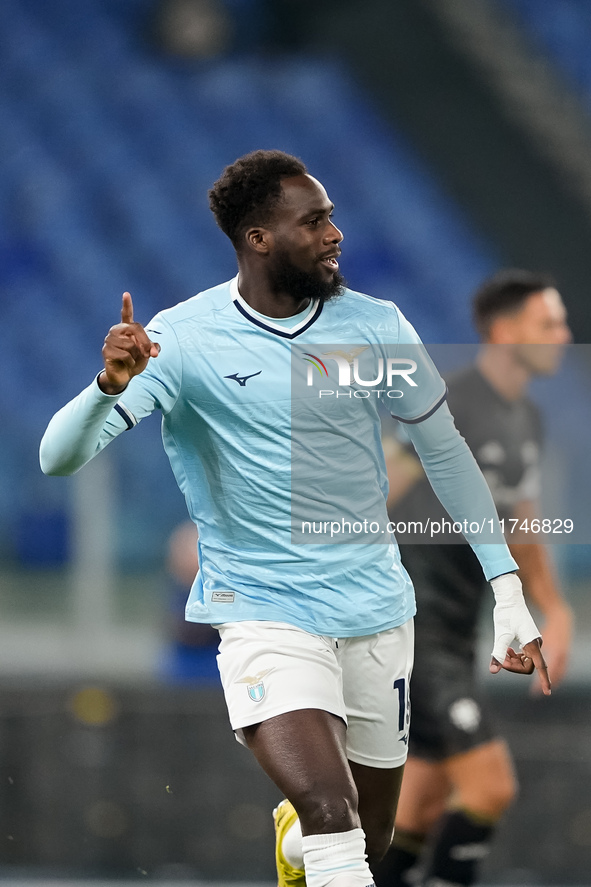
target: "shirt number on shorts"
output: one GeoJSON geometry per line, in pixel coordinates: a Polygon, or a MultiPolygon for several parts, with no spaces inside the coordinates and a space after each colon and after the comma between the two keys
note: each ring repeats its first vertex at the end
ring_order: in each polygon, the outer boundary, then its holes
{"type": "Polygon", "coordinates": [[[395,680],[393,685],[394,689],[398,691],[398,705],[399,709],[398,726],[399,731],[401,732],[405,730],[405,726],[408,716],[409,701],[407,697],[406,686],[406,680],[404,677],[395,680]]]}

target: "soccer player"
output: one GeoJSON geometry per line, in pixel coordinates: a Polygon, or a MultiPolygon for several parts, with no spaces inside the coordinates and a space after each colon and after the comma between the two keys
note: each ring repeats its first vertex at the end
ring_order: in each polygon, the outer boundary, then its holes
{"type": "MultiPolygon", "coordinates": [[[[409,756],[399,803],[393,845],[376,874],[377,887],[406,887],[410,884],[473,884],[479,862],[486,854],[497,822],[516,794],[516,781],[507,745],[497,733],[476,684],[475,657],[479,614],[486,592],[478,562],[467,544],[406,545],[400,535],[402,559],[412,578],[417,598],[415,667],[411,687],[412,721],[409,756]]],[[[554,373],[570,335],[564,305],[551,277],[518,269],[503,270],[482,284],[473,301],[474,322],[483,342],[475,363],[448,378],[448,402],[458,428],[472,450],[491,488],[500,517],[525,522],[539,515],[541,422],[537,408],[526,395],[531,378],[554,373]]],[[[528,543],[525,531],[508,537],[525,589],[544,615],[544,651],[555,683],[564,677],[571,631],[571,611],[560,592],[546,549],[536,541],[528,543]]],[[[391,486],[390,512],[393,519],[440,518],[438,506],[417,459],[404,449],[388,457],[391,486]]]]}
{"type": "MultiPolygon", "coordinates": [[[[377,397],[334,397],[330,404],[293,394],[304,369],[326,371],[325,391],[339,391],[334,368],[346,377],[360,349],[414,349],[412,361],[420,384],[408,385],[409,395],[396,402],[429,475],[453,516],[498,521],[490,493],[445,404],[445,387],[413,328],[393,304],[348,290],[338,270],[342,234],[333,222],[333,203],[299,159],[277,151],[255,151],[227,167],[208,195],[215,218],[236,249],[238,276],[157,315],[145,328],[134,319],[131,295],[124,293],[120,322],[110,329],[103,348],[104,368],[91,384],[52,418],[41,444],[41,466],[47,474],[66,475],[78,470],[115,437],[158,408],[163,415],[163,442],[190,514],[199,527],[199,571],[186,606],[187,620],[217,625],[221,638],[218,661],[232,728],[287,798],[276,811],[279,882],[314,887],[367,887],[373,883],[370,866],[383,856],[391,842],[395,807],[406,757],[408,684],[413,654],[414,593],[393,541],[292,542],[292,507],[312,517],[332,505],[355,508],[352,491],[385,509],[387,487],[377,397]],[[314,483],[291,486],[295,469],[314,476],[314,483]],[[298,443],[291,431],[295,421],[311,433],[298,443]],[[335,453],[344,473],[335,478],[335,453]],[[300,455],[291,470],[292,445],[300,455]],[[362,486],[357,467],[365,465],[362,486]]],[[[494,667],[538,674],[545,693],[551,692],[538,631],[524,602],[514,562],[498,527],[489,542],[471,537],[486,576],[496,589],[494,667]],[[506,648],[515,636],[524,649],[515,655],[506,648]]]]}

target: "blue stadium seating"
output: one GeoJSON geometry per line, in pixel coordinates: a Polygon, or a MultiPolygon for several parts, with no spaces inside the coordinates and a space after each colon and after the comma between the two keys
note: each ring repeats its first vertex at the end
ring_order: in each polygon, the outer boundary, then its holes
{"type": "MultiPolygon", "coordinates": [[[[474,341],[466,306],[471,289],[497,264],[492,248],[480,240],[398,133],[386,126],[340,64],[312,57],[267,55],[237,49],[212,61],[174,60],[150,41],[147,14],[154,6],[138,0],[4,0],[0,7],[0,277],[3,289],[0,407],[4,430],[0,452],[0,555],[14,552],[15,520],[42,508],[50,512],[64,506],[69,484],[44,478],[37,467],[37,443],[52,412],[94,376],[100,364],[100,346],[108,327],[118,319],[121,291],[134,293],[137,316],[144,321],[157,311],[234,274],[234,255],[208,212],[206,192],[225,164],[256,147],[278,147],[300,155],[328,189],[337,206],[337,221],[346,234],[342,267],[353,287],[380,297],[395,299],[429,342],[474,341]]],[[[121,556],[131,564],[159,556],[167,530],[183,515],[183,502],[174,489],[159,446],[157,422],[117,443],[117,462],[134,494],[123,506],[127,530],[121,533],[121,556]],[[145,506],[157,492],[160,505],[156,515],[145,506]],[[154,484],[145,483],[153,470],[154,484]]]]}
{"type": "Polygon", "coordinates": [[[497,0],[497,3],[511,11],[533,41],[560,69],[591,109],[591,4],[586,0],[497,0]]]}

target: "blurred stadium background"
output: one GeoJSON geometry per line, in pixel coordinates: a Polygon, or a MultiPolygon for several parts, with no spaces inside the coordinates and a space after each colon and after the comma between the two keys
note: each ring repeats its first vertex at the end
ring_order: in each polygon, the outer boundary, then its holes
{"type": "MultiPolygon", "coordinates": [[[[234,274],[234,255],[208,212],[206,192],[226,164],[255,147],[276,147],[300,155],[330,192],[345,239],[342,267],[353,288],[396,301],[430,343],[475,343],[468,302],[479,280],[502,265],[554,272],[567,304],[577,344],[591,342],[591,2],[583,0],[162,0],[1,0],[0,5],[0,715],[0,880],[76,878],[273,882],[271,810],[278,795],[231,736],[215,673],[211,647],[200,650],[197,677],[190,678],[174,658],[172,582],[166,568],[167,540],[186,513],[160,445],[158,420],[147,420],[72,479],[45,478],[38,469],[38,443],[51,414],[98,372],[103,337],[118,317],[122,290],[132,291],[137,318],[146,322],[154,313],[234,274]]],[[[578,620],[570,680],[548,701],[529,696],[525,686],[501,677],[490,687],[515,753],[522,792],[483,871],[487,884],[591,884],[591,547],[581,545],[555,547],[563,583],[578,620]]],[[[548,388],[551,454],[555,429],[562,431],[561,458],[548,466],[551,491],[562,482],[583,490],[572,506],[587,513],[590,363],[583,352],[567,388],[548,388]]]]}

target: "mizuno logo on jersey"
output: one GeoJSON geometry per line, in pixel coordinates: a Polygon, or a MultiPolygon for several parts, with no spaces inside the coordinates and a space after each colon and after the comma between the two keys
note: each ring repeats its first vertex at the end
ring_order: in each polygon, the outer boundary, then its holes
{"type": "Polygon", "coordinates": [[[249,379],[259,375],[263,371],[259,371],[249,375],[244,376],[240,376],[236,373],[230,375],[224,376],[224,378],[233,380],[237,382],[241,387],[245,387],[246,383],[249,379]]]}

